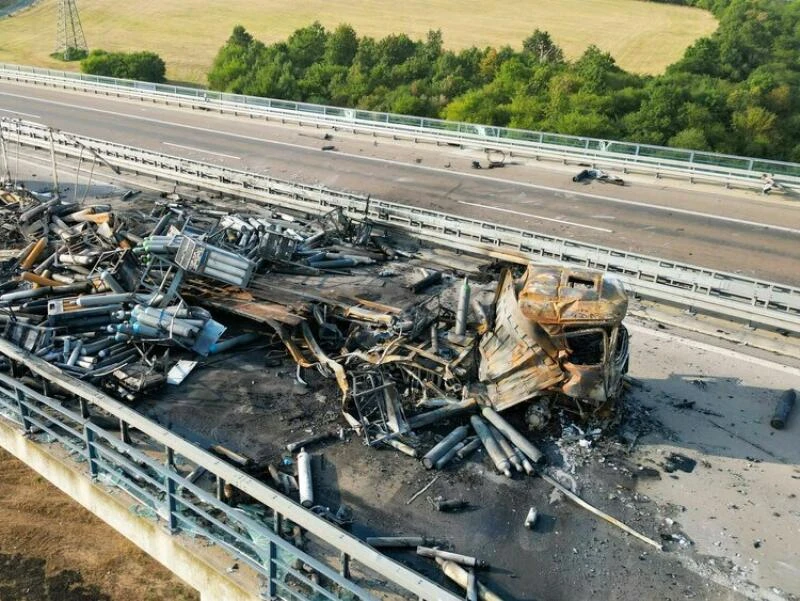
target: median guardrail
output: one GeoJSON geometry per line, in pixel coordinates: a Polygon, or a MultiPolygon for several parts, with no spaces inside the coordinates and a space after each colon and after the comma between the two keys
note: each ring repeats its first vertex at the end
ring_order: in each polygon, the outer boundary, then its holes
{"type": "Polygon", "coordinates": [[[763,174],[771,174],[779,185],[787,189],[800,189],[800,164],[708,152],[541,132],[354,109],[218,92],[199,88],[144,82],[0,63],[0,79],[24,82],[163,103],[332,128],[345,128],[354,132],[397,137],[440,144],[453,144],[503,150],[517,155],[576,163],[587,163],[594,166],[719,183],[731,186],[761,188],[763,174]]]}
{"type": "Polygon", "coordinates": [[[1,119],[0,130],[6,140],[42,150],[54,151],[69,157],[86,159],[93,155],[114,168],[203,189],[218,191],[272,205],[319,215],[338,207],[348,216],[399,229],[417,237],[449,247],[517,262],[543,261],[594,268],[614,273],[635,293],[641,297],[707,314],[722,316],[737,322],[800,335],[800,288],[630,252],[426,209],[273,178],[264,175],[213,165],[54,130],[38,124],[1,119]]]}
{"type": "Polygon", "coordinates": [[[139,514],[158,521],[169,534],[202,537],[252,568],[264,583],[263,591],[254,591],[254,597],[295,601],[407,599],[434,601],[457,601],[461,598],[383,555],[356,538],[245,473],[168,430],[84,382],[74,378],[6,340],[0,338],[0,415],[20,428],[33,441],[60,444],[71,458],[78,460],[88,478],[125,492],[135,501],[139,514]],[[202,469],[213,478],[218,489],[227,482],[253,498],[248,510],[231,507],[188,476],[202,469]],[[17,377],[24,369],[60,391],[59,398],[53,398],[32,388],[17,377]],[[289,522],[303,528],[307,542],[304,551],[284,538],[283,531],[289,522]],[[100,426],[92,420],[92,415],[103,415],[102,423],[118,420],[128,437],[100,426]]]}

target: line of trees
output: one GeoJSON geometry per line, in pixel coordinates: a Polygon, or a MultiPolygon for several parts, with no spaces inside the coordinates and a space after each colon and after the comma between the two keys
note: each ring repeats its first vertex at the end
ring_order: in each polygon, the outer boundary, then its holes
{"type": "Polygon", "coordinates": [[[431,31],[425,40],[413,40],[402,34],[376,39],[360,36],[347,24],[328,32],[319,22],[295,31],[287,40],[267,45],[255,39],[239,25],[217,55],[207,79],[213,90],[505,126],[789,160],[800,160],[800,3],[781,0],[677,0],[713,11],[720,25],[712,36],[700,39],[687,49],[683,58],[658,76],[635,75],[619,68],[611,55],[592,45],[576,61],[568,61],[547,32],[537,30],[524,41],[520,51],[507,47],[470,48],[456,52],[444,49],[441,31],[431,31]]]}
{"type": "Polygon", "coordinates": [[[95,75],[160,83],[165,81],[166,68],[165,63],[159,55],[149,51],[127,53],[123,52],[109,52],[98,49],[90,52],[81,62],[81,72],[95,75]]]}

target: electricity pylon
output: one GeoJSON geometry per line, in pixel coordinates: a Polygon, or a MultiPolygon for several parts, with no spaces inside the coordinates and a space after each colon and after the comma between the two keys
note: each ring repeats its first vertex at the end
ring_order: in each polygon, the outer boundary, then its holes
{"type": "Polygon", "coordinates": [[[59,5],[57,41],[56,53],[62,55],[65,60],[70,60],[73,54],[81,51],[86,52],[88,49],[78,12],[75,0],[60,0],[59,5]]]}

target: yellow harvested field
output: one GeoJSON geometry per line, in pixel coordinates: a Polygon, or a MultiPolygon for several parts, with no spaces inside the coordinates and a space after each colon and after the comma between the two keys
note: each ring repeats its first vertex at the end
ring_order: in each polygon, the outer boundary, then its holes
{"type": "MultiPolygon", "coordinates": [[[[120,51],[153,50],[167,62],[169,79],[202,84],[216,53],[238,23],[259,39],[269,43],[284,39],[293,31],[317,20],[330,29],[343,22],[351,24],[360,35],[381,36],[391,33],[404,33],[420,39],[431,29],[442,29],[446,47],[457,49],[470,46],[509,45],[516,47],[536,28],[549,31],[555,42],[565,50],[568,58],[575,58],[592,42],[613,55],[621,67],[639,73],[659,73],[681,57],[686,47],[696,39],[714,31],[717,23],[709,11],[639,0],[507,0],[498,3],[485,0],[306,0],[299,2],[257,0],[77,0],[89,47],[120,51]]],[[[0,20],[0,62],[78,69],[48,57],[55,47],[57,0],[41,0],[10,18],[0,20]]]]}

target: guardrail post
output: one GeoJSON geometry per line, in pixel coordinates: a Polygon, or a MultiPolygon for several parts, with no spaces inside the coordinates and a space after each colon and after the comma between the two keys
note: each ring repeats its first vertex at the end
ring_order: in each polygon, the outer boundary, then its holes
{"type": "Polygon", "coordinates": [[[271,600],[276,598],[277,592],[276,582],[278,577],[277,570],[277,545],[271,540],[268,545],[268,553],[267,557],[268,565],[267,598],[271,600]]]}
{"type": "Polygon", "coordinates": [[[26,401],[25,396],[22,390],[16,389],[16,402],[23,428],[26,434],[30,434],[32,430],[30,421],[28,419],[28,409],[26,405],[26,401]]]}
{"type": "Polygon", "coordinates": [[[340,570],[340,574],[345,578],[349,580],[351,576],[350,573],[350,555],[343,551],[340,554],[340,563],[341,561],[340,570]]]}
{"type": "Polygon", "coordinates": [[[177,488],[175,481],[169,472],[169,467],[165,471],[166,510],[167,508],[167,525],[170,533],[173,534],[178,530],[178,523],[176,514],[177,510],[177,504],[176,500],[177,488]]]}
{"type": "Polygon", "coordinates": [[[86,445],[86,457],[92,479],[97,479],[99,472],[98,467],[96,462],[97,458],[97,452],[94,447],[95,441],[95,433],[89,428],[84,425],[84,434],[86,445]]]}
{"type": "Polygon", "coordinates": [[[223,478],[217,475],[216,480],[216,496],[217,500],[221,501],[225,500],[224,496],[224,492],[225,482],[223,478]]]}

